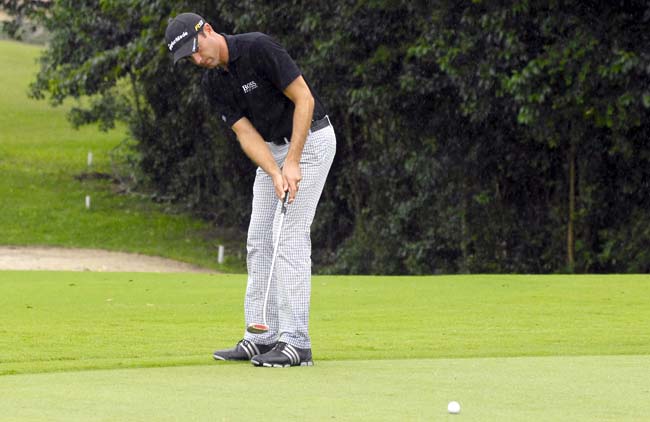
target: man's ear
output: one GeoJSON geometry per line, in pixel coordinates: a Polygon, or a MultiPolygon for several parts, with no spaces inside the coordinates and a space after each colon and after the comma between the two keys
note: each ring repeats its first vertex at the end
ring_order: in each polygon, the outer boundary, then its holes
{"type": "Polygon", "coordinates": [[[214,30],[209,23],[205,23],[203,27],[203,32],[207,34],[206,35],[214,32],[214,30]]]}

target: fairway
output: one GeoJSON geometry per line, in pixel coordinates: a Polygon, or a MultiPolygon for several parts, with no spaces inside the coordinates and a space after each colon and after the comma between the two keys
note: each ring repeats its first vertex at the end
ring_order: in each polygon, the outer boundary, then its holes
{"type": "Polygon", "coordinates": [[[243,272],[243,265],[234,253],[237,249],[229,244],[226,263],[217,265],[217,245],[225,241],[209,234],[212,227],[204,221],[185,215],[166,203],[156,204],[143,192],[137,195],[125,195],[115,180],[109,180],[123,163],[115,154],[122,150],[121,145],[128,133],[124,124],[109,132],[100,132],[94,125],[73,129],[65,116],[76,103],[70,99],[55,109],[47,101],[28,98],[29,84],[36,78],[38,57],[43,52],[43,48],[0,39],[0,79],[3,83],[3,93],[0,97],[0,194],[4,199],[0,204],[0,245],[56,246],[105,249],[165,257],[223,271],[243,272]],[[91,208],[86,210],[85,195],[91,196],[91,208]],[[93,154],[92,165],[88,165],[88,152],[93,154]]]}
{"type": "Polygon", "coordinates": [[[247,363],[213,363],[210,354],[216,348],[230,346],[243,336],[242,305],[246,275],[185,274],[26,272],[0,272],[0,374],[1,420],[239,420],[252,417],[267,420],[646,420],[650,413],[650,382],[647,375],[650,364],[650,311],[646,302],[650,285],[649,276],[533,276],[347,277],[319,276],[313,279],[312,323],[315,368],[257,369],[247,363]],[[453,399],[462,404],[461,415],[447,415],[446,404],[453,399]]]}

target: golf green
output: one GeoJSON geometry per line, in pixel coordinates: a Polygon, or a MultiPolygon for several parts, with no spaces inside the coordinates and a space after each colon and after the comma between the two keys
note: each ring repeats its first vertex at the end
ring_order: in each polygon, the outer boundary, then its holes
{"type": "Polygon", "coordinates": [[[328,420],[417,421],[422,420],[513,421],[644,421],[650,414],[650,384],[647,370],[650,366],[650,356],[595,356],[591,357],[555,357],[326,361],[309,368],[256,368],[246,363],[216,363],[204,366],[92,371],[7,376],[0,378],[3,420],[47,421],[153,421],[328,420]],[[447,403],[453,400],[461,402],[461,412],[457,415],[447,414],[447,403]]]}

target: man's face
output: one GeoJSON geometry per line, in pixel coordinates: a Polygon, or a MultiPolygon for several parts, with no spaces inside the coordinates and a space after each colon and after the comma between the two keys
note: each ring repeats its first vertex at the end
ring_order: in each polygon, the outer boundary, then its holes
{"type": "Polygon", "coordinates": [[[219,66],[219,44],[215,33],[206,24],[203,31],[200,32],[197,37],[198,47],[197,51],[190,56],[189,60],[196,65],[201,67],[210,69],[219,66]]]}

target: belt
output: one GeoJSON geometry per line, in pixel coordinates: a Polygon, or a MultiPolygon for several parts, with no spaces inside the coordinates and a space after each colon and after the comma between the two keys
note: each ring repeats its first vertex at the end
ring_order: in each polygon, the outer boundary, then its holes
{"type": "MultiPolygon", "coordinates": [[[[312,133],[332,125],[327,115],[320,119],[312,121],[309,133],[312,133]]],[[[272,140],[271,143],[278,145],[288,144],[291,141],[286,137],[282,137],[284,138],[276,139],[272,140]]]]}
{"type": "Polygon", "coordinates": [[[331,125],[328,115],[325,115],[324,117],[318,120],[313,120],[310,129],[310,133],[312,133],[329,126],[331,125]]]}

